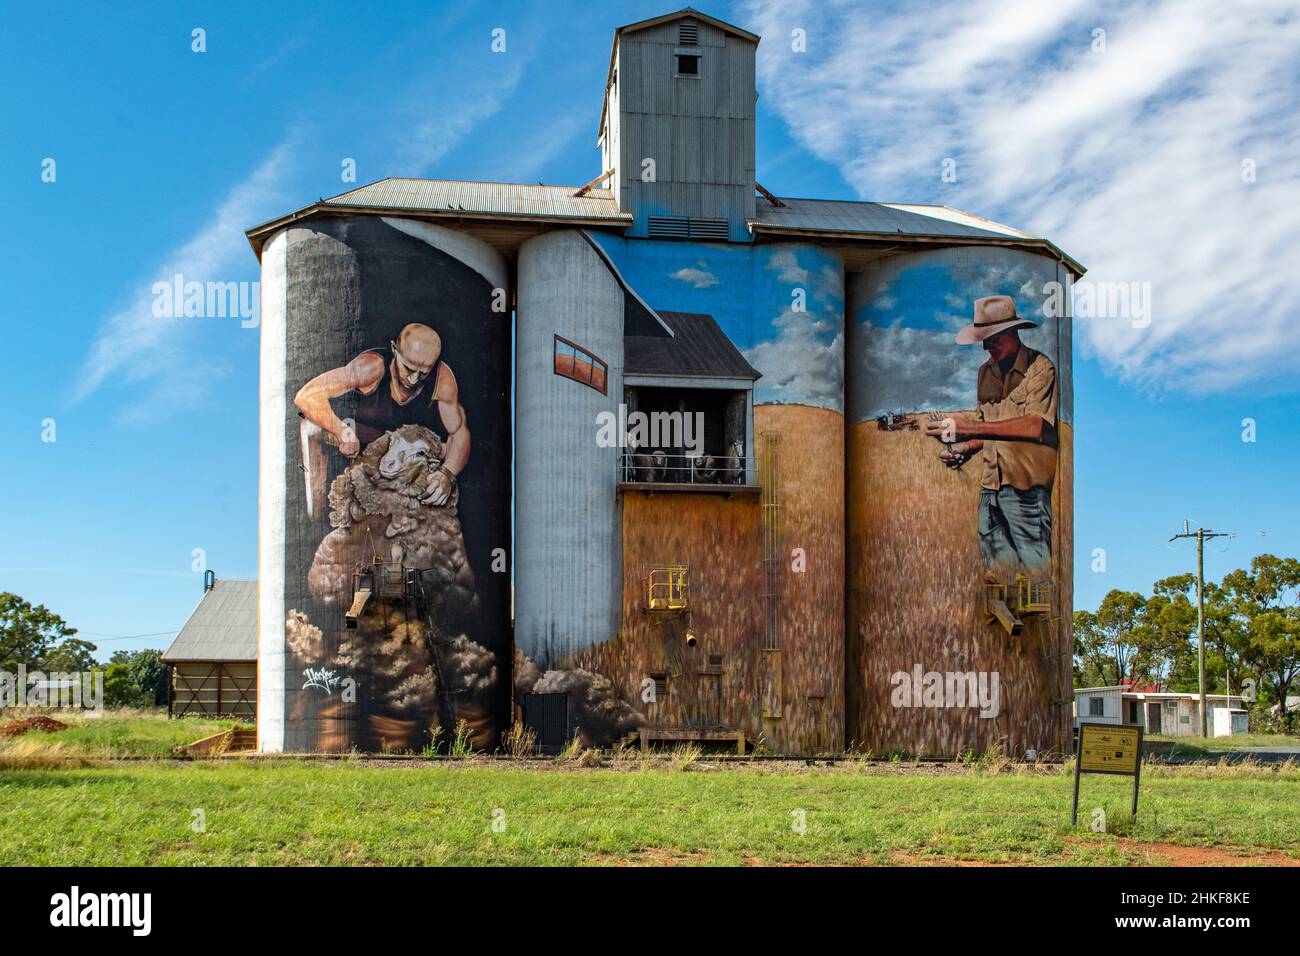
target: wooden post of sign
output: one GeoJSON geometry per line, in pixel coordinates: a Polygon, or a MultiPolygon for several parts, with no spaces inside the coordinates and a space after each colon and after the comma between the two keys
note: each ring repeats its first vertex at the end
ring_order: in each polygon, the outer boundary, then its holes
{"type": "Polygon", "coordinates": [[[1138,727],[1138,749],[1135,769],[1133,777],[1133,794],[1131,812],[1131,819],[1135,821],[1137,812],[1140,775],[1142,761],[1143,731],[1140,725],[1138,727]]]}
{"type": "Polygon", "coordinates": [[[1081,754],[1082,750],[1082,727],[1081,727],[1076,747],[1072,813],[1071,824],[1072,828],[1077,825],[1077,814],[1079,798],[1081,754]]]}

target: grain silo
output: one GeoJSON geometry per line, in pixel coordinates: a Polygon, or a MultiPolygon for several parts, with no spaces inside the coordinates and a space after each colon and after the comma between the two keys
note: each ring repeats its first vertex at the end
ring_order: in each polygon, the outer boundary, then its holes
{"type": "Polygon", "coordinates": [[[263,253],[260,602],[261,750],[420,749],[464,721],[477,745],[493,747],[504,715],[508,635],[509,463],[509,283],[503,257],[483,242],[438,225],[390,217],[334,217],[286,227],[267,238],[263,253]]]}
{"type": "Polygon", "coordinates": [[[1072,395],[1069,321],[1060,305],[1067,274],[1062,262],[1037,253],[997,247],[967,247],[891,255],[850,276],[848,306],[848,712],[853,735],[866,749],[953,755],[998,746],[1013,754],[1067,750],[1071,677],[1072,547],[1072,395]]]}
{"type": "Polygon", "coordinates": [[[463,720],[475,745],[491,748],[510,719],[524,723],[552,753],[576,736],[588,746],[685,741],[807,755],[857,746],[947,754],[999,744],[1017,753],[1065,748],[1070,659],[1071,437],[1069,324],[1062,305],[1082,268],[1045,239],[946,207],[777,197],[755,180],[755,34],[688,8],[616,29],[599,120],[600,172],[581,187],[394,178],[360,187],[249,231],[263,262],[259,719],[261,749],[419,749],[463,720]],[[983,342],[1013,326],[1024,349],[985,370],[983,342]],[[514,409],[508,405],[514,328],[514,409]]]}

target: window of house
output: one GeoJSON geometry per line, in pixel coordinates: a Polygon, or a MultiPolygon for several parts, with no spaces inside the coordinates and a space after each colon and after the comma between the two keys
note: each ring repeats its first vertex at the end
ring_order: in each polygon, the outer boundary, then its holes
{"type": "Polygon", "coordinates": [[[700,55],[696,54],[676,54],[676,75],[694,77],[699,76],[700,55]]]}
{"type": "Polygon", "coordinates": [[[1089,716],[1105,716],[1104,703],[1104,699],[1099,697],[1093,697],[1089,699],[1089,716]]]}
{"type": "Polygon", "coordinates": [[[557,335],[554,338],[554,370],[555,374],[577,381],[594,389],[603,395],[607,394],[607,367],[606,363],[574,343],[557,335]]]}

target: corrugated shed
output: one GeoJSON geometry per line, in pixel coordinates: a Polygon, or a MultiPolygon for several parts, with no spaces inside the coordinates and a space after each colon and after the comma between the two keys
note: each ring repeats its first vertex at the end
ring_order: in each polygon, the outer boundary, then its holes
{"type": "Polygon", "coordinates": [[[718,325],[713,316],[706,314],[658,311],[659,315],[673,332],[672,336],[627,335],[624,340],[624,374],[673,375],[754,380],[760,377],[718,325]]]}
{"type": "Polygon", "coordinates": [[[1035,240],[1040,237],[945,206],[783,198],[784,206],[776,207],[761,199],[757,204],[755,228],[770,227],[803,231],[880,235],[1035,240]]]}
{"type": "Polygon", "coordinates": [[[162,657],[167,664],[188,661],[256,661],[258,654],[258,589],[256,580],[219,580],[203,596],[193,613],[162,657]]]}
{"type": "Polygon", "coordinates": [[[442,180],[390,178],[323,200],[325,206],[404,211],[458,213],[563,219],[630,221],[631,215],[619,213],[611,190],[593,188],[581,197],[573,196],[579,187],[442,180]]]}

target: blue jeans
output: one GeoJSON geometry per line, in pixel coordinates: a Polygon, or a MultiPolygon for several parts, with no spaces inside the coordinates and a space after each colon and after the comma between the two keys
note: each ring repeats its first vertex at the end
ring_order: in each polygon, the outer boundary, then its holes
{"type": "Polygon", "coordinates": [[[1004,485],[997,492],[981,488],[979,512],[979,530],[981,553],[986,566],[1014,562],[1027,568],[1049,563],[1051,559],[1052,516],[1050,488],[1038,486],[1022,491],[1004,485]]]}

